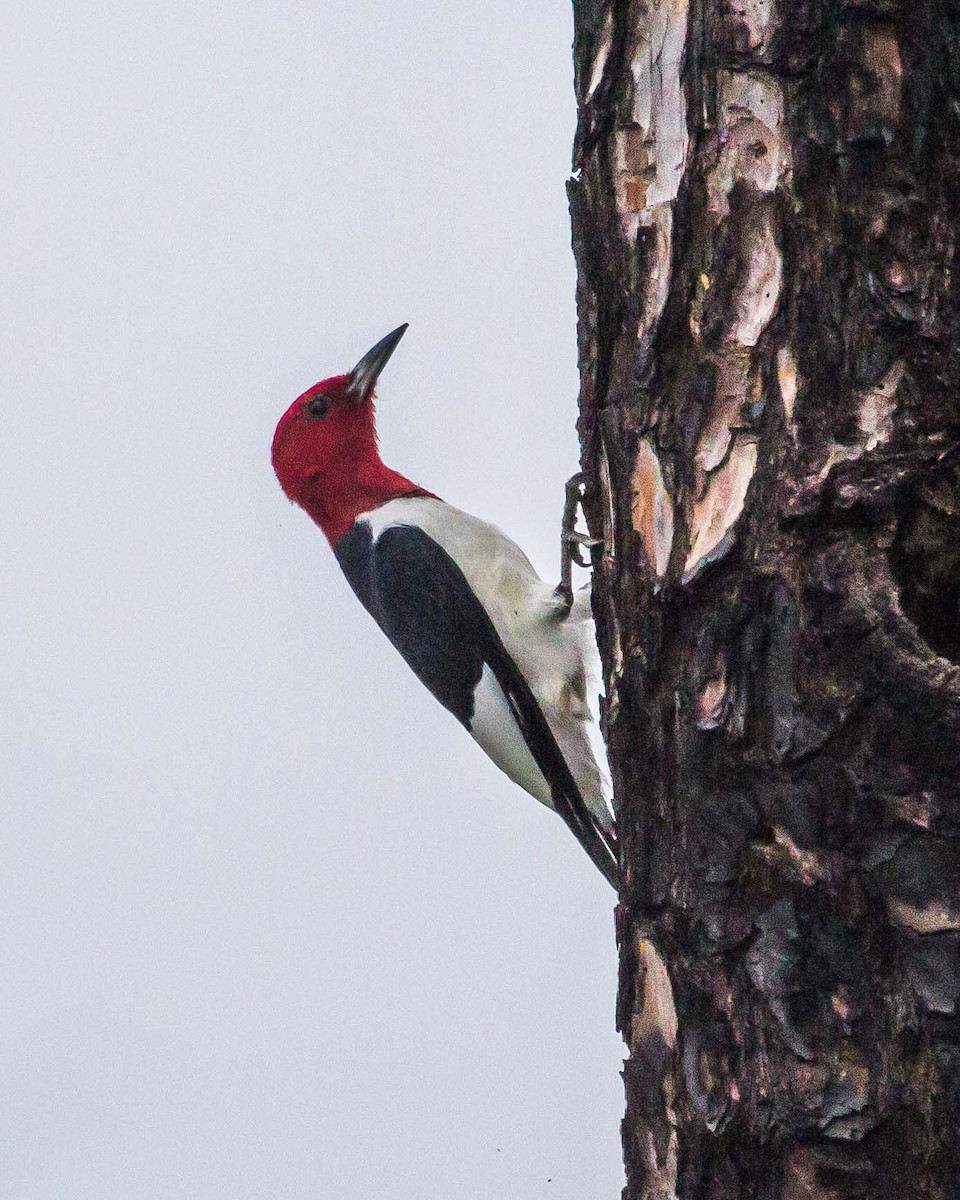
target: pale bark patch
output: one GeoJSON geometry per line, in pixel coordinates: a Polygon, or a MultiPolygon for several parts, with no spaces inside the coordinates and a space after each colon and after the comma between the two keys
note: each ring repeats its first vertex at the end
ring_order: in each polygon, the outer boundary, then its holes
{"type": "Polygon", "coordinates": [[[613,10],[608,8],[599,37],[586,96],[587,101],[591,98],[602,80],[612,44],[613,20],[613,10]]]}
{"type": "Polygon", "coordinates": [[[743,510],[745,499],[757,465],[758,447],[756,439],[736,438],[724,463],[711,476],[702,499],[695,501],[691,517],[691,548],[687,558],[683,575],[683,584],[689,583],[711,562],[723,556],[732,544],[734,527],[743,510]]]}
{"type": "Polygon", "coordinates": [[[631,1034],[634,1044],[641,1042],[655,1034],[659,1036],[670,1051],[676,1046],[678,1026],[671,983],[663,959],[649,941],[639,940],[638,945],[638,956],[643,968],[643,1001],[639,1011],[633,1015],[631,1034]]]}
{"type": "Polygon", "coordinates": [[[752,219],[744,220],[740,227],[741,261],[745,264],[739,276],[733,299],[733,319],[728,338],[747,347],[754,347],[775,313],[778,306],[783,277],[782,256],[778,247],[772,213],[765,207],[756,210],[752,219]]]}
{"type": "Polygon", "coordinates": [[[873,450],[892,436],[894,428],[893,417],[896,407],[896,394],[905,369],[905,362],[899,361],[893,364],[874,387],[860,395],[859,427],[863,438],[863,449],[868,452],[873,450]]]}
{"type": "Polygon", "coordinates": [[[892,923],[901,927],[907,928],[918,934],[925,934],[960,929],[960,909],[945,902],[934,902],[925,906],[919,906],[891,898],[887,904],[892,923]]]}
{"type": "Polygon", "coordinates": [[[663,0],[650,6],[648,26],[639,36],[629,64],[633,88],[629,123],[615,132],[615,179],[618,210],[624,235],[632,245],[641,225],[654,224],[653,210],[676,199],[686,160],[688,144],[686,101],[681,77],[688,19],[687,0],[663,0]]]}
{"type": "Polygon", "coordinates": [[[718,72],[719,102],[718,152],[715,165],[708,178],[711,208],[720,218],[729,214],[729,194],[737,182],[749,184],[760,193],[771,193],[790,174],[792,159],[785,129],[782,89],[773,77],[758,71],[725,71],[718,72]]]}
{"type": "Polygon", "coordinates": [[[725,5],[721,5],[720,17],[736,25],[736,49],[741,53],[762,54],[768,48],[771,35],[775,27],[775,7],[771,0],[729,0],[725,5]]]}
{"type": "Polygon", "coordinates": [[[719,728],[724,722],[729,711],[727,669],[728,665],[725,657],[721,655],[717,658],[712,676],[706,681],[697,699],[696,728],[705,731],[719,728]]]}
{"type": "Polygon", "coordinates": [[[732,437],[732,429],[744,423],[744,412],[748,404],[749,368],[749,354],[732,354],[716,364],[717,376],[713,404],[698,438],[695,462],[697,469],[697,497],[702,496],[708,474],[716,469],[727,455],[732,437]]]}
{"type": "Polygon", "coordinates": [[[858,460],[865,453],[871,452],[891,438],[894,432],[894,416],[897,404],[897,391],[905,370],[905,363],[897,360],[875,385],[858,395],[858,437],[849,442],[830,442],[822,466],[804,480],[800,494],[801,498],[808,499],[817,493],[834,467],[843,462],[858,460]]]}
{"type": "Polygon", "coordinates": [[[673,542],[674,524],[673,502],[666,488],[660,461],[650,440],[645,438],[639,444],[632,480],[632,504],[631,509],[633,526],[642,539],[646,553],[659,581],[665,576],[673,542]]]}
{"type": "Polygon", "coordinates": [[[792,422],[798,390],[798,379],[797,364],[791,349],[787,346],[782,346],[778,352],[777,359],[777,374],[779,387],[785,415],[788,422],[792,422]]]}

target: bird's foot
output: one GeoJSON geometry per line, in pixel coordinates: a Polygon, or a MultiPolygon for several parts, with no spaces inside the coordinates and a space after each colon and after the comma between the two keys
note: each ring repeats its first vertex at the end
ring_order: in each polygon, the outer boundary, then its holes
{"type": "Polygon", "coordinates": [[[566,483],[561,539],[561,577],[556,592],[568,613],[573,604],[572,570],[574,564],[586,568],[590,566],[590,560],[583,556],[582,550],[600,544],[600,540],[576,529],[578,510],[582,509],[585,480],[584,473],[577,473],[566,483]]]}

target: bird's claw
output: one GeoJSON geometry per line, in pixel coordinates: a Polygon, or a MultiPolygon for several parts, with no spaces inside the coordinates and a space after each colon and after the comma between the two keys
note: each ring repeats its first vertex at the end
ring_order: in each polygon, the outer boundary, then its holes
{"type": "Polygon", "coordinates": [[[584,533],[574,530],[564,532],[564,536],[567,546],[567,553],[573,562],[582,567],[588,567],[592,564],[588,558],[584,558],[581,552],[581,547],[588,549],[602,544],[602,539],[596,538],[584,533]]]}
{"type": "Polygon", "coordinates": [[[580,532],[576,528],[578,509],[582,508],[583,497],[586,480],[585,476],[581,471],[569,479],[566,485],[561,537],[561,577],[556,592],[562,600],[568,613],[573,604],[572,569],[574,564],[584,568],[591,566],[589,559],[583,557],[582,548],[588,548],[601,544],[601,540],[580,532]]]}

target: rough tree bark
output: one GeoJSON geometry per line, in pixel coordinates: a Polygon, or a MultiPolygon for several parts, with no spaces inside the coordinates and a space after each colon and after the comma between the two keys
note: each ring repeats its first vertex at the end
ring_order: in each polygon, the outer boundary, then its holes
{"type": "Polygon", "coordinates": [[[960,1197],[960,402],[960,286],[955,249],[960,217],[960,4],[920,0],[574,0],[578,128],[570,196],[578,285],[582,447],[595,552],[595,606],[605,674],[605,714],[626,868],[619,913],[621,976],[618,1016],[628,1047],[624,1144],[629,1198],[809,1200],[960,1197]]]}

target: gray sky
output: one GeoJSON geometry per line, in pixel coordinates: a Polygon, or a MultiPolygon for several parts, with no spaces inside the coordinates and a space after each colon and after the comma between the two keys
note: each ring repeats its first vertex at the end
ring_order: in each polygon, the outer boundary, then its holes
{"type": "Polygon", "coordinates": [[[3,739],[0,1196],[5,1200],[540,1200],[601,1200],[620,1190],[621,1043],[614,1031],[613,895],[561,822],[512,786],[421,687],[350,594],[319,531],[279,493],[268,459],[274,423],[293,398],[316,379],[348,369],[370,344],[405,319],[412,327],[381,381],[380,420],[384,459],[449,500],[505,527],[552,577],[564,480],[577,466],[574,282],[564,190],[574,121],[567,2],[417,0],[62,3],[9,1],[2,13],[5,66],[0,81],[0,368],[6,425],[1,476],[5,735],[3,739]]]}

